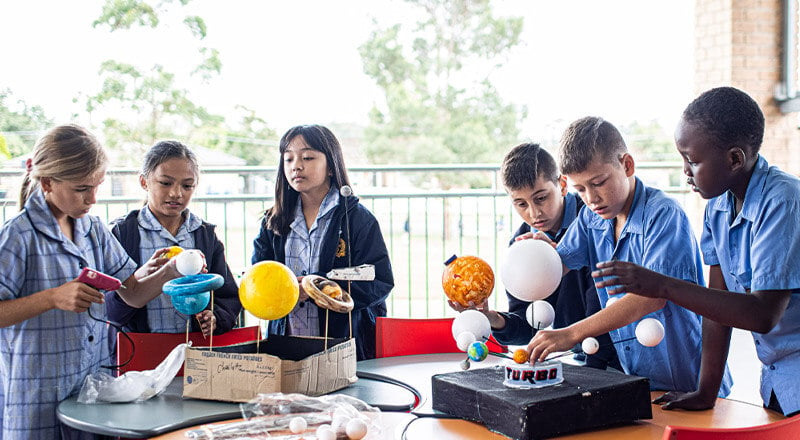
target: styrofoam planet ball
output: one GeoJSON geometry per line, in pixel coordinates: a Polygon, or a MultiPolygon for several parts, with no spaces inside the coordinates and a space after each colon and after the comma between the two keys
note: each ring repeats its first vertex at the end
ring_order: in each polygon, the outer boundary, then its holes
{"type": "Polygon", "coordinates": [[[295,417],[290,420],[289,429],[292,433],[297,434],[304,432],[307,428],[307,421],[302,417],[295,417]]]}
{"type": "Polygon", "coordinates": [[[335,431],[331,427],[331,426],[327,424],[323,424],[318,427],[316,431],[316,436],[318,440],[336,440],[337,435],[335,431]]]}
{"type": "Polygon", "coordinates": [[[299,284],[295,275],[288,267],[278,261],[261,261],[250,267],[243,276],[239,288],[239,298],[243,307],[256,317],[267,320],[274,320],[286,316],[295,306],[299,297],[299,284]]]}
{"type": "Polygon", "coordinates": [[[530,302],[543,299],[551,295],[559,285],[562,275],[562,263],[558,254],[552,246],[544,241],[533,239],[517,240],[508,248],[501,270],[501,280],[506,290],[512,295],[521,300],[530,302]]]}
{"type": "Polygon", "coordinates": [[[536,329],[543,329],[552,325],[555,317],[555,310],[549,302],[543,300],[539,300],[533,302],[528,308],[526,312],[526,316],[529,324],[536,329]]]}
{"type": "Polygon", "coordinates": [[[476,341],[482,341],[488,339],[491,334],[491,326],[488,318],[482,313],[476,310],[465,310],[455,317],[451,328],[454,339],[457,339],[459,334],[464,332],[468,332],[474,335],[476,341]]]}
{"type": "Polygon", "coordinates": [[[478,362],[485,360],[488,355],[489,351],[487,345],[480,341],[476,341],[469,345],[467,352],[468,358],[473,361],[478,362]]]}
{"type": "Polygon", "coordinates": [[[475,335],[470,332],[465,332],[459,333],[455,340],[458,348],[462,351],[466,351],[471,343],[476,341],[475,335]]]}
{"type": "Polygon", "coordinates": [[[644,346],[651,347],[658,345],[663,339],[665,332],[664,328],[661,322],[654,318],[645,318],[638,323],[635,329],[635,334],[638,342],[644,346]]]}
{"type": "Polygon", "coordinates": [[[354,440],[359,440],[363,438],[367,435],[368,429],[367,423],[358,418],[353,418],[347,423],[345,432],[349,439],[354,440]]]}
{"type": "Polygon", "coordinates": [[[593,337],[588,337],[583,340],[581,344],[581,348],[584,353],[588,355],[592,355],[598,352],[599,348],[599,343],[597,339],[593,337]]]}
{"type": "Polygon", "coordinates": [[[204,264],[204,258],[200,251],[196,250],[186,250],[174,256],[176,268],[183,276],[199,274],[202,269],[204,264]]]}
{"type": "Polygon", "coordinates": [[[606,303],[605,307],[607,308],[609,307],[617,301],[624,295],[610,295],[606,303]]]}
{"type": "Polygon", "coordinates": [[[474,256],[466,256],[456,257],[455,255],[446,261],[442,276],[442,285],[444,293],[448,298],[464,307],[469,307],[469,303],[480,304],[491,295],[495,283],[494,273],[490,265],[481,258],[474,256]]]}

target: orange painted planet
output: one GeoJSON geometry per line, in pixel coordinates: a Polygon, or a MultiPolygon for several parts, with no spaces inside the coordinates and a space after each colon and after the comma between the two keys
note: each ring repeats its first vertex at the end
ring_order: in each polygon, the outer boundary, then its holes
{"type": "Polygon", "coordinates": [[[442,277],[442,284],[445,295],[451,300],[465,307],[469,307],[470,302],[476,305],[481,303],[490,296],[494,287],[494,273],[489,264],[481,258],[474,256],[465,256],[459,257],[453,256],[446,262],[442,277]]]}

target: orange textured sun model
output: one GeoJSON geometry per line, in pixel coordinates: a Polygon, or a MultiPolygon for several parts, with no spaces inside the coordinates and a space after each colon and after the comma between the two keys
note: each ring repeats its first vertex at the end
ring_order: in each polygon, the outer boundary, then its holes
{"type": "Polygon", "coordinates": [[[456,302],[465,307],[469,307],[469,302],[478,305],[491,295],[494,285],[494,274],[492,268],[481,258],[474,256],[465,256],[459,257],[453,256],[446,262],[442,277],[442,284],[445,295],[452,301],[456,302]]]}

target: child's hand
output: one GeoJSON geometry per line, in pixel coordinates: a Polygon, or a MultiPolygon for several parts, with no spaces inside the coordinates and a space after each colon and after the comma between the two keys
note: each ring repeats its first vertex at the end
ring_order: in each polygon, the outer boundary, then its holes
{"type": "Polygon", "coordinates": [[[704,410],[713,408],[716,401],[716,396],[712,392],[711,398],[703,397],[700,390],[688,393],[673,391],[668,392],[653,400],[652,404],[664,404],[660,407],[665,410],[679,409],[690,410],[704,410]]]}
{"type": "Polygon", "coordinates": [[[550,244],[554,248],[558,247],[556,242],[555,242],[543,232],[540,231],[535,233],[531,232],[526,233],[516,237],[515,240],[517,241],[521,240],[530,239],[540,240],[550,244]]]}
{"type": "Polygon", "coordinates": [[[460,313],[466,310],[477,310],[485,313],[491,310],[490,309],[487,298],[480,303],[476,305],[473,301],[469,301],[468,306],[464,306],[457,302],[450,300],[447,301],[448,305],[454,310],[460,313]]]}
{"type": "Polygon", "coordinates": [[[665,298],[669,278],[663,275],[632,263],[617,260],[597,263],[597,269],[590,274],[596,279],[595,286],[599,288],[606,288],[608,295],[615,294],[632,293],[652,298],[665,298]]]}
{"type": "Polygon", "coordinates": [[[101,304],[105,301],[102,293],[82,282],[74,280],[52,289],[51,290],[51,296],[53,303],[53,308],[68,311],[79,313],[85,312],[93,303],[97,303],[101,304]]]}
{"type": "Polygon", "coordinates": [[[297,279],[299,286],[299,292],[298,303],[305,301],[310,298],[309,297],[309,296],[302,286],[302,281],[303,277],[298,275],[297,279]]]}
{"type": "Polygon", "coordinates": [[[204,337],[210,336],[216,328],[216,318],[210,310],[204,310],[201,312],[196,314],[195,317],[197,319],[204,337]]]}
{"type": "Polygon", "coordinates": [[[572,335],[568,328],[554,330],[539,330],[531,341],[527,347],[531,364],[538,362],[543,362],[551,353],[568,350],[575,346],[578,341],[572,335]]]}
{"type": "Polygon", "coordinates": [[[139,280],[157,271],[171,259],[165,256],[169,250],[169,248],[163,248],[155,251],[148,261],[139,268],[138,268],[134,274],[135,278],[139,280]]]}

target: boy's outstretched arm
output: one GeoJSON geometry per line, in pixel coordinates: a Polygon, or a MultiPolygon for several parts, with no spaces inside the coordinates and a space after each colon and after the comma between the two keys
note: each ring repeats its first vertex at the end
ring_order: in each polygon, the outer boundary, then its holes
{"type": "MultiPolygon", "coordinates": [[[[685,393],[671,391],[654,400],[653,403],[662,404],[663,409],[705,410],[714,407],[723,376],[730,345],[731,327],[722,325],[708,318],[704,318],[702,330],[702,351],[699,386],[695,392],[685,393]]],[[[727,290],[719,265],[715,265],[710,268],[709,286],[714,289],[727,290]]]]}
{"type": "MultiPolygon", "coordinates": [[[[631,293],[652,298],[662,298],[673,302],[683,307],[726,326],[739,328],[759,333],[768,333],[781,319],[788,305],[791,293],[787,290],[753,291],[746,294],[732,292],[722,289],[708,288],[660,274],[632,263],[620,261],[609,261],[597,263],[597,270],[592,273],[593,278],[604,279],[594,284],[599,288],[607,288],[608,294],[631,293]]],[[[719,265],[715,265],[716,269],[720,271],[719,265]]]]}

